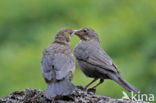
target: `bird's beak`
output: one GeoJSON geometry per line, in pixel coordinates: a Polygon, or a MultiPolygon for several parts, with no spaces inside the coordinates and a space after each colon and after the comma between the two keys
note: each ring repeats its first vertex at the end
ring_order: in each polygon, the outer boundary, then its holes
{"type": "Polygon", "coordinates": [[[73,30],[74,35],[78,30],[73,30]]]}
{"type": "Polygon", "coordinates": [[[70,35],[73,36],[77,30],[73,30],[72,34],[70,35]]]}
{"type": "Polygon", "coordinates": [[[77,35],[77,32],[80,30],[73,30],[74,32],[72,33],[77,35]]]}
{"type": "Polygon", "coordinates": [[[79,30],[73,30],[75,32],[79,30]]]}

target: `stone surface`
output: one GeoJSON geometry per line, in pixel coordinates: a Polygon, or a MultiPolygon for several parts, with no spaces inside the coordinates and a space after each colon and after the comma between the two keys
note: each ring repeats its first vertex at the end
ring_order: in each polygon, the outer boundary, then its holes
{"type": "MultiPolygon", "coordinates": [[[[108,97],[100,95],[95,95],[95,94],[91,92],[87,92],[83,91],[80,87],[77,87],[73,92],[71,95],[62,97],[57,97],[55,101],[55,103],[145,103],[143,102],[134,101],[130,100],[116,99],[115,99],[108,97]]],[[[6,97],[0,98],[0,103],[50,103],[52,102],[48,99],[46,99],[43,93],[43,91],[27,88],[29,89],[27,89],[23,91],[15,91],[8,96],[6,97]]]]}

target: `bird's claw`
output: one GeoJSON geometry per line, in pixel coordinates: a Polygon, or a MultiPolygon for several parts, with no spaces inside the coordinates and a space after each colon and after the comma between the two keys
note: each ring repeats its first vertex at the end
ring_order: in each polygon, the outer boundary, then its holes
{"type": "Polygon", "coordinates": [[[89,92],[91,92],[95,94],[96,92],[96,88],[90,88],[86,91],[89,92]]]}
{"type": "Polygon", "coordinates": [[[87,87],[86,89],[84,86],[83,91],[87,91],[87,87]]]}

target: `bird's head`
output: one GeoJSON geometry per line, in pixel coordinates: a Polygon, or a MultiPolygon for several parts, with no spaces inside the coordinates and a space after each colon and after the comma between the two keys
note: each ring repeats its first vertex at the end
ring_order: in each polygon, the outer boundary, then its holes
{"type": "Polygon", "coordinates": [[[57,43],[61,42],[59,43],[69,44],[72,38],[73,32],[73,30],[69,28],[63,28],[65,29],[61,29],[56,35],[54,42],[59,42],[57,43]]]}
{"type": "Polygon", "coordinates": [[[92,39],[97,40],[99,40],[99,38],[97,34],[93,29],[89,28],[85,28],[87,27],[83,28],[79,30],[75,30],[74,33],[75,35],[80,36],[78,37],[82,40],[88,41],[89,40],[94,40],[92,39]]]}

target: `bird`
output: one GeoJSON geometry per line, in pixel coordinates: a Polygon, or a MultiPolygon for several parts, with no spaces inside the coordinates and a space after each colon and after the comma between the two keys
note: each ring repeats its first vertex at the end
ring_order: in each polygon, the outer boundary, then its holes
{"type": "Polygon", "coordinates": [[[61,29],[56,35],[54,40],[49,46],[44,49],[41,63],[42,65],[42,74],[44,79],[47,84],[47,87],[45,91],[44,92],[45,97],[53,101],[55,100],[55,97],[59,96],[63,96],[70,95],[73,91],[75,88],[74,84],[71,83],[72,78],[75,70],[75,63],[71,48],[70,49],[70,45],[69,45],[72,38],[73,32],[73,30],[69,28],[64,28],[66,29],[61,29]]]}
{"type": "Polygon", "coordinates": [[[84,74],[88,77],[93,78],[93,80],[84,87],[84,90],[87,90],[88,87],[93,83],[99,79],[100,80],[96,85],[89,89],[88,90],[95,90],[94,92],[96,91],[96,87],[97,87],[104,82],[105,79],[109,79],[114,81],[130,92],[132,91],[136,92],[140,92],[138,91],[140,90],[130,84],[125,80],[121,77],[120,73],[117,67],[109,55],[101,48],[98,35],[95,30],[86,27],[79,30],[75,30],[74,34],[78,36],[80,38],[80,42],[77,45],[74,50],[74,55],[76,58],[76,62],[77,60],[78,65],[84,74]]]}

